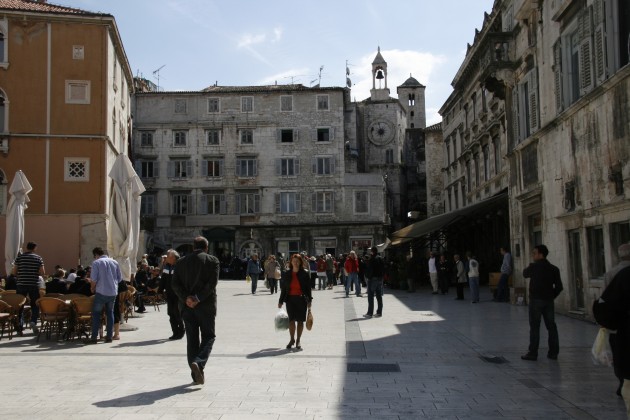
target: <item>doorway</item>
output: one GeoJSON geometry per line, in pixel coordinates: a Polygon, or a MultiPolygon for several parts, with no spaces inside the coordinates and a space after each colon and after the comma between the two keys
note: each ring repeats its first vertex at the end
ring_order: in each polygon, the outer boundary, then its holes
{"type": "Polygon", "coordinates": [[[579,230],[569,231],[569,262],[571,278],[572,300],[573,309],[580,310],[584,310],[585,306],[584,293],[584,279],[581,254],[581,242],[579,230]]]}

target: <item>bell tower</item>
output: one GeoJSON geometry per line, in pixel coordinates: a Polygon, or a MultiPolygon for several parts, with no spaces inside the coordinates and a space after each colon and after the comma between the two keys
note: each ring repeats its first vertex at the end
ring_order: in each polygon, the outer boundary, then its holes
{"type": "Polygon", "coordinates": [[[371,94],[371,98],[373,101],[386,100],[390,99],[390,92],[387,85],[387,63],[382,56],[380,52],[380,47],[379,45],[377,54],[372,64],[373,88],[370,90],[371,94]]]}

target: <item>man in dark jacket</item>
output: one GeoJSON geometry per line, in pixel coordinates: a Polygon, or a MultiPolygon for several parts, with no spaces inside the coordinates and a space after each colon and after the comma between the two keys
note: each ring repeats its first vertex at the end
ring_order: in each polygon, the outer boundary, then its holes
{"type": "Polygon", "coordinates": [[[364,316],[370,319],[373,315],[374,307],[374,298],[375,296],[378,304],[375,317],[381,317],[383,309],[383,299],[382,301],[383,291],[384,261],[378,253],[378,248],[374,246],[371,249],[371,256],[366,265],[366,277],[368,292],[368,311],[364,316]]]}
{"type": "Polygon", "coordinates": [[[623,384],[621,390],[621,394],[625,402],[628,418],[630,418],[630,267],[626,267],[618,272],[605,290],[601,297],[602,300],[611,306],[611,310],[617,329],[617,336],[614,344],[613,353],[617,356],[614,358],[615,368],[615,373],[618,373],[623,379],[623,384]]]}
{"type": "Polygon", "coordinates": [[[184,325],[179,308],[177,295],[173,292],[172,283],[172,278],[175,270],[175,266],[180,257],[179,253],[173,249],[169,249],[166,254],[162,259],[162,273],[160,285],[160,292],[165,295],[167,303],[167,311],[173,335],[168,340],[179,340],[185,336],[184,325]]]}
{"type": "Polygon", "coordinates": [[[204,369],[215,340],[215,320],[217,309],[217,302],[216,287],[218,282],[220,267],[219,260],[214,256],[208,254],[208,242],[206,238],[199,236],[194,239],[193,246],[193,253],[182,258],[177,262],[172,280],[172,288],[178,299],[187,338],[187,357],[193,379],[196,384],[201,384],[205,383],[204,369]]]}
{"type": "Polygon", "coordinates": [[[524,360],[537,361],[540,333],[540,322],[542,317],[548,332],[548,343],[549,347],[547,357],[556,361],[559,351],[559,340],[555,317],[554,301],[563,289],[559,269],[550,263],[546,258],[549,252],[545,245],[536,245],[532,252],[533,263],[523,270],[523,277],[530,278],[529,293],[530,298],[529,307],[530,341],[528,353],[520,357],[524,360]]]}

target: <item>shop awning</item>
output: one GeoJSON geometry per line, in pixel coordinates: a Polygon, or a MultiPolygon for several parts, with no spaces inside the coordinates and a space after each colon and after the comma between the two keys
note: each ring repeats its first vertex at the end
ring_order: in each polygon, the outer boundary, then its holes
{"type": "Polygon", "coordinates": [[[422,237],[436,231],[443,229],[461,219],[474,214],[498,202],[507,198],[507,192],[503,192],[494,196],[471,205],[451,212],[435,216],[415,223],[405,227],[393,233],[391,246],[396,246],[414,239],[422,237]]]}

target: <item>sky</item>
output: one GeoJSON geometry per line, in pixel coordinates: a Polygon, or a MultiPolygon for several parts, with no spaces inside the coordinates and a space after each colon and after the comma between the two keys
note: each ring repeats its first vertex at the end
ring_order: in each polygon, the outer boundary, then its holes
{"type": "Polygon", "coordinates": [[[362,101],[370,96],[371,80],[371,64],[380,45],[382,55],[388,64],[388,85],[391,97],[397,97],[396,88],[411,75],[425,86],[427,126],[441,121],[438,111],[452,92],[451,83],[464,58],[468,43],[473,43],[476,28],[481,29],[485,12],[490,13],[494,0],[170,0],[49,0],[50,3],[110,14],[115,17],[133,75],[149,79],[167,91],[197,91],[216,83],[221,86],[237,86],[299,83],[309,87],[314,85],[342,87],[346,85],[346,62],[352,84],[352,100],[362,101]]]}

